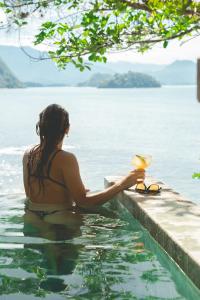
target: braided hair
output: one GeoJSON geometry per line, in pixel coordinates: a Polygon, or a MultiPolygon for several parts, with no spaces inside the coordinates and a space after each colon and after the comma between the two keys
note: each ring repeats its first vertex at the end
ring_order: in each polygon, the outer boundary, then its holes
{"type": "Polygon", "coordinates": [[[62,107],[56,104],[53,104],[46,107],[39,115],[39,120],[36,125],[36,132],[38,136],[39,134],[40,140],[40,144],[31,149],[28,159],[28,183],[30,187],[30,177],[31,171],[38,180],[40,189],[40,191],[42,186],[44,189],[43,177],[45,176],[44,171],[44,167],[46,166],[50,156],[56,149],[57,145],[61,142],[65,135],[66,131],[69,127],[69,116],[67,111],[62,107]]]}

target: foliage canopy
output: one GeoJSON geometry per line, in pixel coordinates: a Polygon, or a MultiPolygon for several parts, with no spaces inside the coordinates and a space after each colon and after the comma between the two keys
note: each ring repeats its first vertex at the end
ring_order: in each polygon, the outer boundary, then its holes
{"type": "Polygon", "coordinates": [[[68,63],[72,63],[82,71],[85,68],[89,68],[89,62],[107,62],[106,53],[116,51],[124,51],[132,49],[143,52],[151,48],[157,43],[162,43],[164,48],[167,47],[169,41],[173,39],[181,39],[186,36],[193,37],[199,35],[200,25],[200,2],[188,0],[167,0],[163,1],[157,0],[66,0],[6,0],[0,1],[0,7],[6,13],[9,24],[15,24],[18,26],[26,25],[29,20],[29,16],[33,14],[38,14],[44,21],[38,33],[35,37],[35,45],[46,43],[52,45],[48,55],[57,63],[59,67],[64,68],[68,63]],[[53,13],[48,19],[48,11],[54,12],[53,13]],[[55,11],[58,13],[59,17],[55,17],[55,11]],[[87,56],[87,60],[83,59],[87,56]]]}

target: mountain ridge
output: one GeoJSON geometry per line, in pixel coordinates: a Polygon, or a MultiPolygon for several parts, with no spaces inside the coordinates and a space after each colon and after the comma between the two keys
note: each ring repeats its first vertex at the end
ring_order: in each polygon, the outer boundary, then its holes
{"type": "MultiPolygon", "coordinates": [[[[4,46],[0,45],[0,57],[20,82],[30,82],[34,84],[38,83],[45,86],[54,85],[75,86],[79,83],[88,80],[94,73],[104,73],[112,75],[116,73],[125,73],[129,71],[145,73],[152,76],[163,84],[195,84],[196,78],[196,64],[192,61],[182,60],[173,62],[172,64],[167,65],[131,63],[122,61],[116,62],[109,62],[106,64],[95,63],[92,67],[92,71],[87,71],[81,72],[71,65],[68,66],[66,70],[58,70],[54,63],[49,60],[35,61],[24,54],[24,53],[19,47],[13,46],[4,46]]],[[[30,56],[38,58],[45,53],[26,46],[24,49],[30,56]]]]}
{"type": "Polygon", "coordinates": [[[23,87],[23,83],[19,81],[16,77],[7,66],[0,58],[0,88],[21,88],[23,87]]]}

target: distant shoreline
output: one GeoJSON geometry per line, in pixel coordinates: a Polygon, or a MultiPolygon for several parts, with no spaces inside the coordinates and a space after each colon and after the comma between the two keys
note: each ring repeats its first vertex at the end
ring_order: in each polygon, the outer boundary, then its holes
{"type": "Polygon", "coordinates": [[[197,85],[190,85],[186,84],[184,85],[162,85],[159,89],[156,87],[151,87],[145,88],[147,87],[135,88],[105,88],[87,87],[67,86],[46,86],[34,87],[16,88],[0,88],[1,91],[5,90],[9,91],[20,90],[46,89],[61,89],[59,88],[65,89],[69,88],[74,89],[78,89],[99,90],[141,90],[150,90],[154,89],[158,90],[164,88],[170,88],[177,87],[188,88],[192,87],[197,88],[197,85]]]}

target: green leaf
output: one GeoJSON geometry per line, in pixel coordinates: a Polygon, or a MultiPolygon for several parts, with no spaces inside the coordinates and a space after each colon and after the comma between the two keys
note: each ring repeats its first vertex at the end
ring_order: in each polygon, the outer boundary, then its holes
{"type": "Polygon", "coordinates": [[[94,53],[92,53],[88,58],[89,61],[94,61],[96,58],[96,54],[94,53]]]}
{"type": "Polygon", "coordinates": [[[12,10],[8,8],[5,10],[6,15],[7,14],[8,14],[12,12],[12,10]]]}
{"type": "Polygon", "coordinates": [[[163,46],[165,49],[168,45],[168,41],[166,39],[163,44],[163,46]]]}
{"type": "Polygon", "coordinates": [[[43,29],[51,29],[55,27],[56,25],[56,24],[50,21],[43,23],[42,26],[43,29]]]}
{"type": "Polygon", "coordinates": [[[200,179],[200,173],[193,173],[192,178],[195,179],[200,179]]]}
{"type": "Polygon", "coordinates": [[[107,62],[107,58],[105,57],[103,57],[103,62],[106,63],[107,62]]]}

